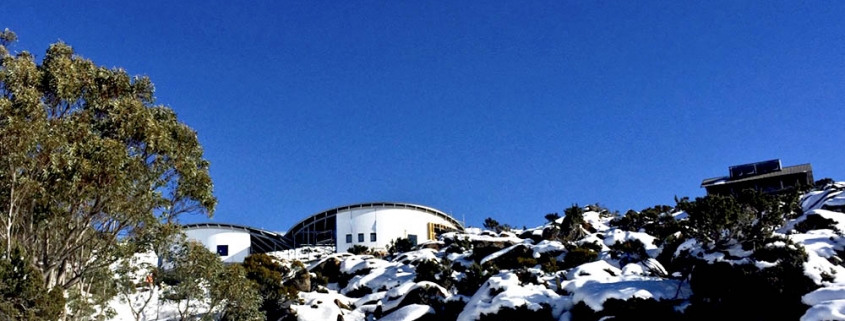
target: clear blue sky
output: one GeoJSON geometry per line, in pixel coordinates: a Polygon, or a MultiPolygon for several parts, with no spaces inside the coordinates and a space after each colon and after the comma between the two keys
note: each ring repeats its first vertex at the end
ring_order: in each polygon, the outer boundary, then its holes
{"type": "MultiPolygon", "coordinates": [[[[307,215],[338,206],[371,201],[413,202],[441,209],[477,227],[488,216],[516,226],[537,226],[548,212],[560,212],[572,204],[598,203],[621,211],[674,203],[673,196],[702,196],[701,179],[726,174],[729,165],[779,158],[787,165],[812,163],[817,178],[845,179],[845,1],[538,1],[456,2],[356,1],[81,1],[8,1],[0,3],[0,23],[19,34],[15,50],[29,50],[41,58],[49,43],[61,39],[98,64],[123,67],[133,74],[148,74],[156,85],[158,102],[172,107],[182,120],[197,130],[209,160],[219,204],[214,220],[283,231],[307,215]]],[[[203,221],[203,217],[185,217],[186,222],[203,221]]]]}

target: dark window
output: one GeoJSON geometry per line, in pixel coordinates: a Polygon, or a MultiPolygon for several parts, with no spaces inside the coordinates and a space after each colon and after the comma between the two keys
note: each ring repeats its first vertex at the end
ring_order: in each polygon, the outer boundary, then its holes
{"type": "Polygon", "coordinates": [[[358,242],[364,242],[364,235],[363,233],[359,233],[358,236],[358,242]]]}
{"type": "Polygon", "coordinates": [[[220,256],[228,256],[228,245],[217,245],[217,248],[216,253],[220,256]]]}
{"type": "Polygon", "coordinates": [[[346,234],[346,243],[352,243],[352,234],[346,234]]]}
{"type": "Polygon", "coordinates": [[[417,235],[415,235],[409,234],[408,237],[409,240],[412,245],[415,246],[417,245],[417,235]]]}
{"type": "Polygon", "coordinates": [[[370,241],[372,242],[376,242],[377,240],[376,233],[370,233],[370,241]]]}

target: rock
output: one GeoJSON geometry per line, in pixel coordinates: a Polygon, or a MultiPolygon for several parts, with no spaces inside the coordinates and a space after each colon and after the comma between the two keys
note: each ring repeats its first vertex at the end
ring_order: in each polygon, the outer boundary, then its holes
{"type": "Polygon", "coordinates": [[[311,278],[310,273],[306,270],[301,270],[296,273],[295,277],[287,282],[285,283],[292,285],[299,291],[307,292],[311,291],[311,278]]]}
{"type": "Polygon", "coordinates": [[[532,240],[532,242],[536,244],[542,241],[543,239],[543,234],[539,233],[534,230],[527,230],[523,232],[518,236],[518,237],[522,239],[528,239],[532,240]]]}
{"type": "Polygon", "coordinates": [[[331,257],[326,259],[310,269],[310,272],[316,273],[328,279],[328,283],[337,283],[340,279],[341,274],[340,271],[341,260],[335,257],[331,257]]]}
{"type": "Polygon", "coordinates": [[[436,302],[442,302],[447,297],[446,290],[441,287],[429,286],[431,287],[420,287],[410,290],[396,308],[396,309],[413,304],[431,305],[436,302]]]}
{"type": "Polygon", "coordinates": [[[345,304],[338,299],[335,299],[334,302],[339,308],[347,310],[352,310],[349,306],[345,304]]]}
{"type": "Polygon", "coordinates": [[[472,240],[472,259],[475,261],[479,261],[484,258],[491,254],[503,249],[514,245],[515,243],[511,241],[496,241],[476,240],[472,240]]]}
{"type": "Polygon", "coordinates": [[[532,267],[537,264],[537,260],[533,256],[533,250],[529,245],[523,244],[518,244],[508,249],[503,253],[494,253],[482,260],[484,266],[494,265],[501,269],[516,269],[528,267],[532,267]]]}

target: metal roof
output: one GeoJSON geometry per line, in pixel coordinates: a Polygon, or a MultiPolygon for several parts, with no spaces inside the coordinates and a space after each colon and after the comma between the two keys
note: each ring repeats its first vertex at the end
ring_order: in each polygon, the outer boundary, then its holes
{"type": "Polygon", "coordinates": [[[449,215],[433,208],[420,205],[407,203],[385,202],[373,202],[369,203],[364,203],[342,206],[317,213],[306,218],[298,222],[291,227],[285,235],[292,235],[294,234],[309,222],[321,217],[334,216],[339,212],[351,209],[362,208],[389,207],[392,208],[409,208],[420,211],[430,213],[443,218],[453,224],[459,229],[463,230],[463,225],[458,221],[449,215]]]}
{"type": "Polygon", "coordinates": [[[792,166],[783,167],[782,170],[759,175],[745,177],[738,179],[732,179],[728,176],[724,176],[712,178],[704,179],[701,184],[701,187],[706,187],[724,184],[731,184],[762,179],[794,174],[811,172],[813,170],[810,163],[792,166]]]}

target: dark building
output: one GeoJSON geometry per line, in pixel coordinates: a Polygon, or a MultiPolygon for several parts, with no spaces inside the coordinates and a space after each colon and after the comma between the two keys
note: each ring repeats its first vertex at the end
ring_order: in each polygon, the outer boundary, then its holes
{"type": "Polygon", "coordinates": [[[729,176],[704,179],[700,185],[706,189],[708,195],[734,195],[745,189],[752,189],[766,193],[776,193],[788,189],[801,186],[812,186],[813,180],[812,168],[810,164],[804,164],[786,167],[782,167],[779,159],[733,166],[729,166],[729,176]]]}

